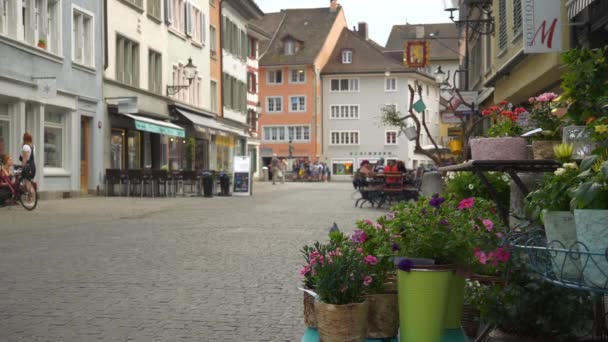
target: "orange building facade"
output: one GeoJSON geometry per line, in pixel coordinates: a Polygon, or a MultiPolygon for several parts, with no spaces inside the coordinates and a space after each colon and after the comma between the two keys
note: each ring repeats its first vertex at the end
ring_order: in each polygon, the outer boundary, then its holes
{"type": "Polygon", "coordinates": [[[210,110],[220,116],[222,115],[222,111],[223,105],[221,93],[222,85],[222,67],[221,60],[222,56],[221,37],[221,19],[221,2],[224,0],[211,0],[209,3],[209,18],[210,30],[209,34],[210,52],[210,110]]]}

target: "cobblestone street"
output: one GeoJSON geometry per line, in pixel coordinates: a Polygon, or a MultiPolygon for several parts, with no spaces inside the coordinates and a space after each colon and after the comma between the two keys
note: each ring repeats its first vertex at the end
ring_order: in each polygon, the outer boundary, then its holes
{"type": "Polygon", "coordinates": [[[298,341],[304,330],[302,319],[302,294],[298,289],[300,278],[297,274],[300,262],[299,247],[318,239],[325,239],[328,228],[335,221],[344,231],[352,231],[354,220],[381,214],[374,210],[353,208],[351,183],[306,184],[294,183],[273,186],[267,183],[255,183],[253,198],[185,198],[153,199],[96,197],[66,200],[44,201],[31,213],[17,207],[0,209],[0,341],[298,341]]]}

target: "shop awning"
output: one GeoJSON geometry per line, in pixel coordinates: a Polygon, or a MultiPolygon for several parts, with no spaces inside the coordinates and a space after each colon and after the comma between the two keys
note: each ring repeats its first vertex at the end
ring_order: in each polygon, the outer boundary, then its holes
{"type": "Polygon", "coordinates": [[[578,14],[591,4],[594,0],[569,0],[566,4],[569,19],[572,19],[578,14]]]}
{"type": "Polygon", "coordinates": [[[175,108],[178,113],[179,113],[194,124],[196,129],[204,132],[206,131],[212,134],[226,135],[228,133],[237,135],[244,136],[244,132],[236,128],[231,127],[215,120],[215,119],[195,114],[179,108],[175,108]]]}
{"type": "Polygon", "coordinates": [[[130,114],[124,114],[124,115],[133,119],[135,123],[135,128],[141,131],[143,131],[160,134],[179,137],[185,137],[185,130],[181,127],[174,124],[141,116],[130,114]]]}

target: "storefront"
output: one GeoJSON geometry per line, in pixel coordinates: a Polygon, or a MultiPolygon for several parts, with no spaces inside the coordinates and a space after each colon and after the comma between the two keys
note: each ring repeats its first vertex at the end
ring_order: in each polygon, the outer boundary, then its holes
{"type": "Polygon", "coordinates": [[[353,175],[355,167],[354,165],[355,161],[354,159],[332,159],[331,164],[332,162],[332,176],[347,176],[349,177],[353,175]]]}

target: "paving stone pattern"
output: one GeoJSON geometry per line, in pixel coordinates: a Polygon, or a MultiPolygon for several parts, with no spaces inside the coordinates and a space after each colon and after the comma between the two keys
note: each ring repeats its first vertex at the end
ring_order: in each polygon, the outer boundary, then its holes
{"type": "Polygon", "coordinates": [[[27,212],[17,207],[0,209],[0,341],[79,341],[299,341],[303,332],[301,281],[297,273],[300,263],[299,249],[303,244],[326,238],[327,230],[334,221],[344,230],[352,231],[356,219],[376,216],[384,213],[371,209],[355,209],[351,197],[353,189],[350,183],[290,183],[272,186],[268,183],[255,183],[253,197],[141,199],[95,197],[65,200],[42,201],[34,212],[27,212]]]}

